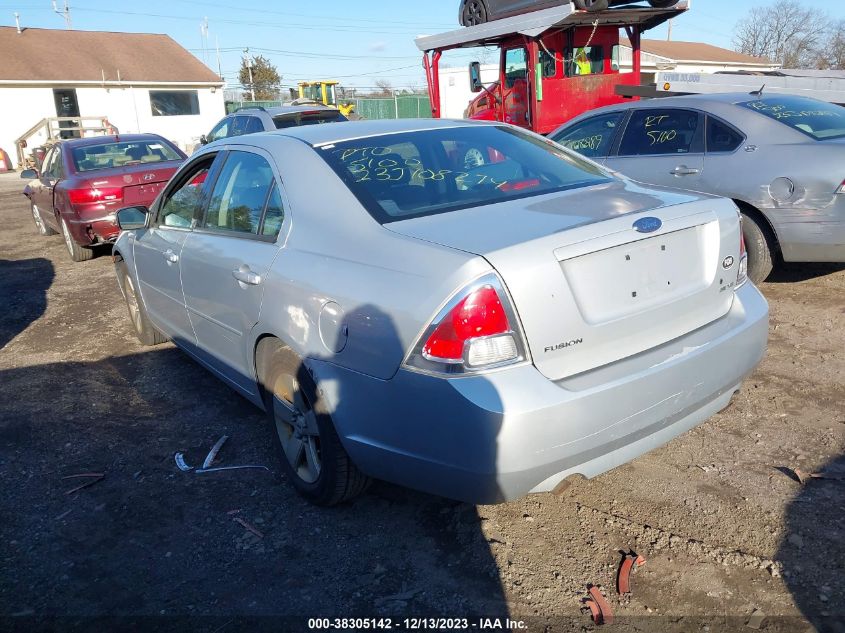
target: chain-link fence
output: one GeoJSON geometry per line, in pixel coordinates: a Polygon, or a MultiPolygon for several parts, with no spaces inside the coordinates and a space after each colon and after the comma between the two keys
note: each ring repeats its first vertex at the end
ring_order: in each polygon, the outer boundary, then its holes
{"type": "MultiPolygon", "coordinates": [[[[430,102],[427,95],[397,95],[392,97],[378,98],[352,98],[347,100],[356,104],[355,113],[363,119],[431,118],[430,102]]],[[[227,113],[231,113],[243,107],[254,107],[258,106],[266,108],[282,105],[282,101],[230,101],[226,103],[227,113]]]]}

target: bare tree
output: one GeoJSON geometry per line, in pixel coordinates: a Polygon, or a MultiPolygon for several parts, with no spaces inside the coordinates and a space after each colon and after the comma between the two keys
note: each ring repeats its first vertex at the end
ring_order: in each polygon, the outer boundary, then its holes
{"type": "Polygon", "coordinates": [[[737,24],[734,35],[734,46],[739,52],[760,57],[764,57],[787,68],[811,68],[818,65],[819,52],[828,38],[830,31],[830,18],[826,13],[816,8],[811,8],[796,0],[778,0],[769,6],[760,6],[752,8],[744,19],[737,24]]]}
{"type": "Polygon", "coordinates": [[[380,91],[380,95],[385,97],[389,97],[393,95],[393,88],[392,84],[389,80],[385,79],[379,79],[375,81],[376,86],[380,91]]]}
{"type": "Polygon", "coordinates": [[[816,66],[820,69],[828,69],[845,70],[845,20],[840,20],[831,26],[830,34],[818,52],[816,66]]]}

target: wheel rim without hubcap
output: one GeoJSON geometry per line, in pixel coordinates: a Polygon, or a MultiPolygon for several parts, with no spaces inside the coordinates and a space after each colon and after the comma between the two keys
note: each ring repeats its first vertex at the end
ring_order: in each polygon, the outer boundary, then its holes
{"type": "Polygon", "coordinates": [[[62,231],[68,251],[72,257],[73,253],[73,247],[72,238],[67,227],[66,221],[63,218],[61,222],[62,227],[62,231]]]}
{"type": "Polygon", "coordinates": [[[480,1],[474,0],[470,0],[465,6],[464,17],[465,25],[470,26],[477,25],[483,23],[484,19],[484,9],[480,1]]]}
{"type": "Polygon", "coordinates": [[[33,218],[39,233],[43,234],[45,231],[43,222],[40,215],[40,211],[37,206],[33,204],[32,207],[32,212],[33,218]]]}
{"type": "Polygon", "coordinates": [[[322,461],[319,430],[315,412],[302,392],[295,377],[288,375],[280,375],[273,389],[273,415],[277,433],[286,459],[293,470],[302,481],[311,484],[315,483],[320,475],[322,461]]]}
{"type": "Polygon", "coordinates": [[[139,334],[141,331],[141,316],[136,292],[131,277],[125,276],[125,289],[126,299],[130,315],[133,325],[139,334]]]}

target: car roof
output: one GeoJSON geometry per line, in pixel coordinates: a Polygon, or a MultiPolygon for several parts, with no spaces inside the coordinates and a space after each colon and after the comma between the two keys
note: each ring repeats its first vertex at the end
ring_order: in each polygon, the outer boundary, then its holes
{"type": "Polygon", "coordinates": [[[78,147],[108,143],[118,143],[138,141],[147,141],[154,140],[159,142],[164,141],[173,146],[173,144],[157,134],[146,133],[144,134],[131,134],[105,135],[71,139],[63,139],[59,141],[63,146],[74,147],[78,147]]]}
{"type": "MultiPolygon", "coordinates": [[[[587,115],[592,115],[598,113],[633,109],[686,106],[705,109],[709,106],[721,107],[735,105],[755,100],[758,96],[743,92],[729,92],[725,93],[682,95],[634,101],[628,101],[596,109],[579,116],[579,120],[587,115]]],[[[794,95],[785,95],[773,92],[766,94],[765,90],[761,98],[776,97],[787,97],[800,98],[794,95]]],[[[802,98],[813,99],[809,95],[802,98]]]]}
{"type": "Polygon", "coordinates": [[[434,129],[444,129],[485,125],[491,125],[486,122],[467,120],[433,119],[385,119],[383,120],[373,120],[338,122],[321,125],[300,126],[258,134],[252,136],[287,136],[299,139],[310,145],[315,146],[383,135],[434,129]]]}
{"type": "Polygon", "coordinates": [[[324,105],[316,103],[312,104],[289,105],[266,107],[267,108],[245,106],[230,114],[233,115],[241,115],[259,112],[264,112],[273,117],[293,114],[297,114],[305,112],[324,111],[338,111],[334,108],[331,108],[324,105]]]}

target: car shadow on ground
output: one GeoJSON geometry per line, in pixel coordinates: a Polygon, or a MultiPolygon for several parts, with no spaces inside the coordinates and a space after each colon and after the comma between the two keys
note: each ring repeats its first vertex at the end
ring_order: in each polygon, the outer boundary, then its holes
{"type": "MultiPolygon", "coordinates": [[[[822,633],[845,633],[845,618],[830,615],[839,613],[845,596],[845,577],[842,572],[845,558],[845,527],[842,522],[845,509],[845,455],[841,455],[819,469],[818,473],[829,478],[811,478],[802,485],[796,481],[800,489],[787,510],[785,537],[778,551],[777,560],[783,564],[785,583],[792,593],[796,604],[806,618],[822,633]]],[[[843,419],[833,422],[841,427],[845,422],[845,413],[843,419]]]]}
{"type": "Polygon", "coordinates": [[[16,260],[0,259],[0,295],[3,299],[3,314],[0,320],[0,349],[44,314],[47,304],[47,291],[52,285],[55,275],[53,264],[48,259],[40,258],[16,260]]]}
{"type": "Polygon", "coordinates": [[[472,614],[506,617],[507,609],[496,564],[481,528],[484,518],[475,507],[378,482],[358,500],[328,510],[305,503],[284,480],[265,415],[171,345],[150,351],[91,362],[65,362],[0,371],[0,399],[7,403],[0,412],[0,481],[5,492],[0,503],[3,581],[0,585],[0,615],[18,614],[20,626],[40,625],[50,616],[213,616],[214,627],[238,617],[451,616],[472,614]],[[271,469],[203,473],[179,471],[173,457],[180,450],[192,467],[201,464],[211,446],[224,434],[229,436],[214,465],[263,465],[271,469]],[[70,492],[91,479],[65,477],[98,472],[105,476],[88,487],[70,492]]]}
{"type": "Polygon", "coordinates": [[[787,263],[781,262],[774,270],[765,282],[772,283],[791,283],[809,280],[837,273],[845,269],[845,263],[787,263]]]}

